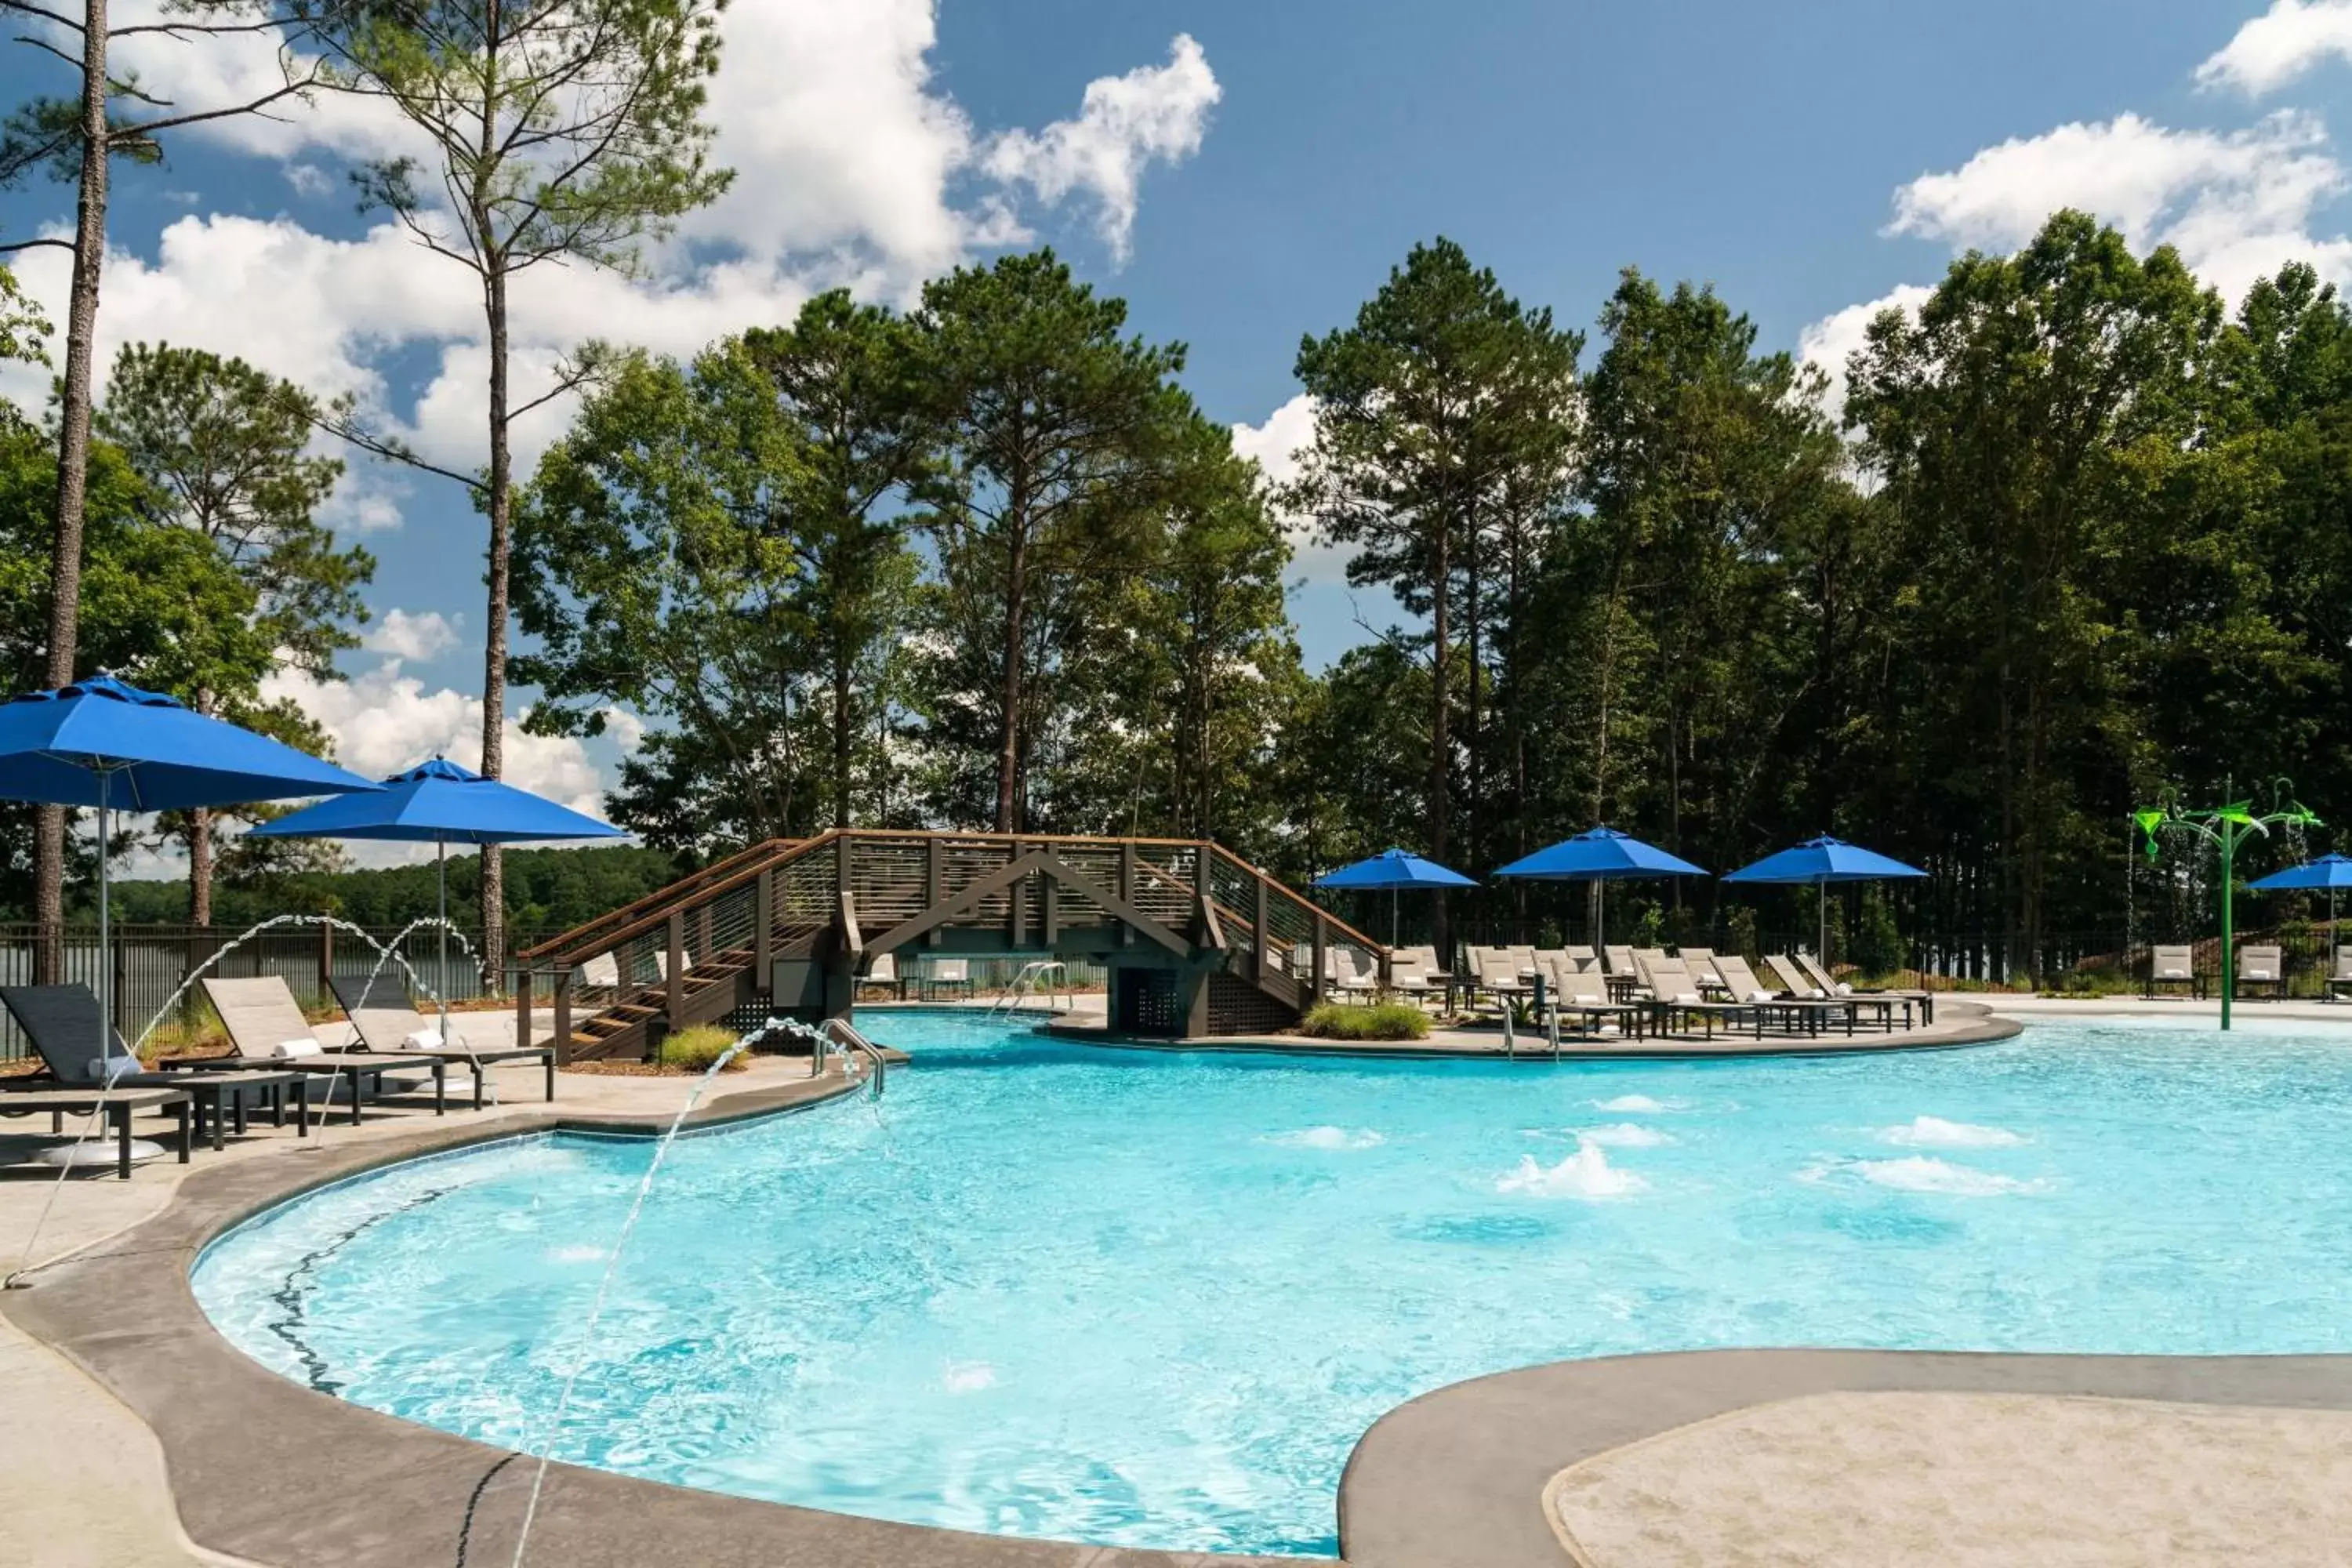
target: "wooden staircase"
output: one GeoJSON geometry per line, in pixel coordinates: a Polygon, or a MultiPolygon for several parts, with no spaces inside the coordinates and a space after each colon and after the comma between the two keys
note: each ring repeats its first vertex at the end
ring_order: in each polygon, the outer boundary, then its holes
{"type": "Polygon", "coordinates": [[[906,949],[941,957],[1048,953],[1095,958],[1113,969],[1154,970],[1153,985],[1181,990],[1182,1034],[1251,1033],[1294,1025],[1321,989],[1291,971],[1323,974],[1325,953],[1343,942],[1364,949],[1385,969],[1387,951],[1217,845],[1206,841],[845,829],[756,845],[518,956],[517,1000],[521,1037],[531,1038],[533,1008],[551,1006],[560,1059],[640,1058],[667,1031],[754,1012],[848,1013],[856,978],[880,955],[906,949]]]}

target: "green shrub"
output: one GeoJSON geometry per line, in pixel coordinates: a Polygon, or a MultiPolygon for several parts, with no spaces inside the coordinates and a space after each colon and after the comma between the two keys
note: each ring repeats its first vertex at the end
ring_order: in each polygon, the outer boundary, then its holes
{"type": "MultiPolygon", "coordinates": [[[[658,1049],[657,1061],[663,1066],[695,1072],[706,1071],[730,1047],[737,1042],[737,1034],[713,1025],[697,1025],[674,1032],[664,1038],[658,1049]]],[[[742,1070],[750,1066],[751,1052],[739,1054],[724,1070],[742,1070]]]]}
{"type": "Polygon", "coordinates": [[[1427,1015],[1412,1004],[1391,1002],[1370,1005],[1325,1003],[1317,1006],[1302,1020],[1301,1032],[1311,1037],[1348,1040],[1403,1040],[1425,1038],[1431,1027],[1427,1015]]]}

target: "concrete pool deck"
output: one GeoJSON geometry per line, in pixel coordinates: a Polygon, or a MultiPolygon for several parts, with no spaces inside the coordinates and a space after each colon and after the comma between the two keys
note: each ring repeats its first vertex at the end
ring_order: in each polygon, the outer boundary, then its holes
{"type": "MultiPolygon", "coordinates": [[[[1992,1521],[2060,1520],[2084,1497],[2083,1474],[2133,1477],[2131,1498],[2190,1497],[2196,1521],[2338,1518],[2299,1479],[2309,1472],[2341,1494],[2344,1477],[2303,1463],[2352,1407],[2352,1357],[2129,1358],[1791,1351],[1650,1356],[1534,1367],[1434,1391],[1375,1423],[1352,1458],[1339,1498],[1346,1561],[1381,1568],[1652,1566],[1677,1562],[1895,1564],[1918,1535],[1918,1499],[1899,1465],[1871,1473],[1842,1458],[1858,1428],[1941,1465],[1956,1422],[1971,1436],[1948,1483],[2004,1498],[1992,1521]],[[1778,1478],[1822,1476],[1793,1510],[1778,1478]],[[1895,1394],[1927,1401],[1853,1406],[1843,1400],[1895,1394]],[[2076,1409],[2085,1398],[2135,1402],[2121,1411],[2076,1409]],[[2221,1431],[2239,1470],[2214,1465],[2221,1431]]],[[[69,1181],[44,1230],[40,1257],[83,1249],[0,1300],[0,1459],[16,1484],[0,1519],[0,1561],[37,1564],[457,1564],[508,1561],[531,1461],[316,1394],[270,1373],[221,1339],[194,1303],[187,1270],[209,1237],[284,1196],[383,1162],[571,1121],[652,1129],[680,1104],[682,1079],[564,1075],[551,1109],[524,1063],[498,1073],[507,1103],[479,1113],[389,1112],[310,1144],[267,1129],[185,1167],[159,1161],[133,1176],[69,1181]]],[[[646,1562],[972,1568],[1231,1568],[1250,1559],[1117,1550],[926,1530],[691,1491],[554,1465],[530,1560],[587,1568],[646,1562]]],[[[766,1060],[721,1082],[696,1121],[769,1113],[843,1093],[846,1079],[809,1080],[805,1064],[766,1060]]],[[[0,1176],[0,1268],[13,1268],[49,1181],[0,1176]]],[[[2126,1554],[2043,1554],[2019,1540],[1979,1562],[2164,1562],[2147,1533],[2116,1532],[2126,1554]]],[[[2294,1537],[2236,1528],[2249,1562],[2301,1563],[2294,1537]]],[[[2001,997],[1974,998],[2022,1016],[2092,1016],[2101,1005],[2001,997]]],[[[2300,1017],[2289,1004],[2245,1008],[2241,1017],[2300,1017]]],[[[2352,1023],[2352,1009],[2304,1005],[2318,1021],[2352,1023]]]]}

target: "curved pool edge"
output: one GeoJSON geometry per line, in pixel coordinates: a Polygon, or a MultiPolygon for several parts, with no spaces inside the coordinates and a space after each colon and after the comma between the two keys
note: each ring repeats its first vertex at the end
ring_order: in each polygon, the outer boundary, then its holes
{"type": "MultiPolygon", "coordinates": [[[[1727,1032],[1706,1042],[1679,1038],[1664,1042],[1596,1040],[1566,1044],[1556,1059],[1546,1047],[1525,1044],[1516,1057],[1532,1065],[1579,1065],[1607,1062],[1734,1060],[1845,1057],[1926,1052],[1992,1044],[2017,1037],[2025,1026],[1986,1002],[1954,998],[1938,1004],[1946,1020],[1901,1031],[1863,1030],[1851,1037],[1830,1036],[1752,1039],[1727,1032]]],[[[1167,1054],[1287,1055],[1306,1058],[1484,1061],[1509,1060],[1499,1035],[1472,1047],[1429,1041],[1326,1041],[1294,1036],[1244,1036],[1163,1039],[1119,1034],[1099,1026],[1056,1021],[1041,1031],[1057,1043],[1167,1054]]]]}
{"type": "MultiPolygon", "coordinates": [[[[110,1390],[158,1436],[183,1527],[198,1545],[259,1563],[392,1565],[506,1560],[533,1468],[522,1456],[317,1394],[273,1373],[220,1335],[195,1300],[189,1275],[203,1249],[240,1224],[304,1194],[422,1156],[557,1131],[652,1136],[668,1118],[547,1113],[475,1129],[431,1129],[363,1146],[199,1171],[158,1215],[43,1275],[33,1289],[0,1295],[0,1312],[110,1390]]],[[[1426,1393],[1379,1418],[1352,1451],[1339,1492],[1343,1561],[1376,1568],[1557,1568],[1562,1557],[1542,1504],[1551,1477],[1581,1458],[1727,1411],[1808,1393],[1885,1389],[2103,1394],[2204,1402],[2352,1409],[2352,1356],[2139,1357],[1792,1350],[1675,1352],[1556,1363],[1487,1375],[1426,1393]]],[[[1122,1549],[961,1532],[699,1491],[560,1463],[551,1467],[533,1558],[591,1568],[652,1562],[822,1562],[829,1568],[1235,1568],[1297,1560],[1122,1549]]],[[[856,1090],[855,1081],[797,1080],[716,1099],[687,1120],[689,1131],[710,1131],[824,1104],[856,1090]]],[[[1986,1015],[1981,1040],[2008,1038],[2019,1026],[1986,1015]]]]}
{"type": "Polygon", "coordinates": [[[1357,1568],[1559,1568],[1566,1557],[1545,1500],[1554,1477],[1583,1460],[1740,1410],[1821,1394],[1908,1392],[2067,1395],[2295,1409],[2352,1410],[2352,1354],[2157,1356],[1790,1348],[1668,1352],[1546,1363],[1453,1384],[1406,1402],[1374,1423],[1351,1454],[1339,1487],[1339,1533],[1346,1562],[1357,1568]]]}
{"type": "MultiPolygon", "coordinates": [[[[427,1130],[357,1146],[221,1166],[192,1174],[161,1212],[40,1275],[30,1288],[0,1294],[0,1315],[97,1381],[156,1435],[182,1530],[200,1548],[249,1563],[299,1568],[320,1563],[378,1568],[509,1561],[536,1465],[530,1458],[315,1393],[276,1373],[224,1338],[196,1301],[190,1276],[205,1248],[242,1224],[309,1193],[415,1159],[555,1132],[657,1136],[669,1118],[538,1113],[485,1127],[427,1130]]],[[[917,1563],[973,1568],[1225,1568],[1278,1560],[1143,1552],[958,1532],[705,1492],[558,1462],[551,1465],[531,1539],[530,1561],[583,1568],[632,1568],[650,1561],[730,1563],[820,1562],[831,1568],[898,1568],[917,1563]]],[[[710,1131],[814,1108],[855,1093],[857,1079],[805,1079],[719,1098],[687,1118],[688,1131],[710,1131]]]]}

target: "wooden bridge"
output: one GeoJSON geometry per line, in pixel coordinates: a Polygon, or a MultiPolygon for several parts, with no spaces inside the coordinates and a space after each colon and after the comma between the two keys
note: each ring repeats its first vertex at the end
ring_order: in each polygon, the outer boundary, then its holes
{"type": "Polygon", "coordinates": [[[562,1059],[641,1058],[666,1032],[692,1024],[780,1014],[815,1019],[850,1014],[858,980],[886,953],[904,969],[917,955],[1090,959],[1108,969],[1110,1026],[1123,1033],[1173,1037],[1255,1033],[1292,1026],[1315,1001],[1331,948],[1348,943],[1369,952],[1385,974],[1389,951],[1211,841],[837,829],[808,839],[765,841],[518,956],[516,984],[520,1038],[531,1038],[533,1007],[549,1006],[562,1059]]]}

